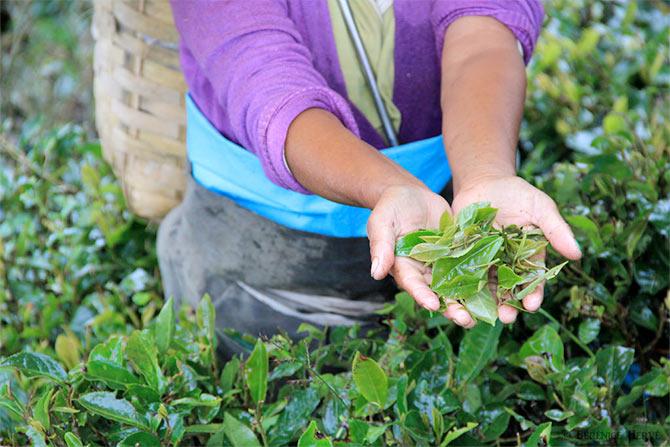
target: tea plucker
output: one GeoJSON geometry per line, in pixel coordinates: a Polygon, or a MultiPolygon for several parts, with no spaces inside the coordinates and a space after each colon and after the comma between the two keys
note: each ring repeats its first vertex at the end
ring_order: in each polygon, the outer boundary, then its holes
{"type": "MultiPolygon", "coordinates": [[[[391,277],[423,307],[437,310],[439,300],[429,287],[430,274],[410,259],[393,257],[396,239],[418,228],[436,227],[443,210],[456,211],[473,202],[488,201],[499,210],[496,223],[539,226],[557,252],[573,260],[582,256],[573,235],[550,197],[515,175],[516,149],[526,87],[525,66],[533,51],[544,13],[538,0],[303,0],[271,0],[203,2],[172,0],[173,13],[181,39],[181,63],[190,92],[187,102],[187,145],[192,177],[183,203],[166,217],[159,230],[158,253],[166,294],[195,303],[208,292],[217,307],[217,325],[255,334],[284,330],[293,335],[301,322],[327,326],[365,323],[381,303],[395,293],[391,277]]],[[[475,323],[462,305],[451,301],[445,315],[461,326],[470,327],[475,323]]],[[[542,286],[522,301],[530,312],[541,306],[542,286]]],[[[503,322],[513,322],[518,312],[502,304],[498,315],[503,322]]]]}

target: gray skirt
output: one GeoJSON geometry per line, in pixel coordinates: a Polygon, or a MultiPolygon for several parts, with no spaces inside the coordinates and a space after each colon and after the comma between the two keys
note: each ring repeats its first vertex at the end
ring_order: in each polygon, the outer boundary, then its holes
{"type": "Polygon", "coordinates": [[[263,335],[269,336],[282,331],[295,338],[299,324],[306,322],[319,327],[360,324],[369,326],[377,319],[375,312],[397,292],[391,279],[376,281],[370,277],[369,244],[367,238],[335,238],[289,229],[239,206],[228,198],[208,190],[190,178],[184,200],[178,207],[171,211],[161,224],[158,232],[157,249],[165,296],[195,306],[204,294],[209,294],[216,308],[217,325],[225,350],[239,352],[238,348],[222,332],[225,327],[256,336],[263,335]]]}

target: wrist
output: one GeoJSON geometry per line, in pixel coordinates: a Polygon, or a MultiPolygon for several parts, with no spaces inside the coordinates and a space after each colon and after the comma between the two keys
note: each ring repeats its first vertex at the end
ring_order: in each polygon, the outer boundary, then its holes
{"type": "Polygon", "coordinates": [[[501,163],[497,165],[480,165],[475,169],[462,170],[461,172],[454,172],[453,179],[454,194],[457,194],[461,190],[466,189],[485,181],[509,177],[516,177],[516,171],[514,167],[501,163]]]}

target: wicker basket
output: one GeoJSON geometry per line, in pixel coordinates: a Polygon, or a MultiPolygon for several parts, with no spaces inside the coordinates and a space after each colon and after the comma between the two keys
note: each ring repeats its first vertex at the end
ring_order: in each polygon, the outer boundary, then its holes
{"type": "Polygon", "coordinates": [[[95,0],[92,30],[95,39],[94,64],[94,90],[96,106],[96,123],[106,160],[111,164],[123,187],[129,208],[138,215],[158,221],[181,200],[185,187],[185,119],[184,96],[186,88],[179,66],[178,51],[178,38],[168,0],[95,0]]]}

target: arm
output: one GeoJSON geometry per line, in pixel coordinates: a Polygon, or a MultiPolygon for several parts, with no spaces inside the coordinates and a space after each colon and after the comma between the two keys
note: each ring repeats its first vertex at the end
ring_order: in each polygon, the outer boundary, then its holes
{"type": "Polygon", "coordinates": [[[195,2],[187,0],[172,0],[173,12],[182,43],[211,87],[211,93],[225,111],[224,131],[260,158],[269,179],[283,187],[305,193],[312,192],[339,202],[373,208],[368,224],[372,263],[371,275],[380,280],[393,268],[395,280],[423,306],[435,310],[440,306],[437,298],[429,288],[419,267],[402,261],[394,263],[394,244],[398,237],[415,229],[437,226],[441,213],[449,207],[445,200],[431,191],[406,171],[358,138],[356,123],[346,100],[330,89],[323,78],[313,66],[309,52],[288,14],[286,2],[281,0],[255,0],[253,9],[243,0],[220,2],[195,2]]]}
{"type": "Polygon", "coordinates": [[[408,258],[394,258],[395,241],[401,236],[417,229],[436,227],[443,212],[449,208],[446,201],[405,170],[351,133],[331,114],[321,109],[309,109],[298,116],[290,126],[286,143],[286,157],[291,170],[299,182],[310,190],[322,196],[338,202],[369,208],[373,210],[367,226],[371,257],[371,275],[376,279],[382,279],[390,272],[400,287],[409,292],[419,304],[431,310],[437,310],[440,305],[438,298],[427,285],[425,267],[408,258]]]}
{"type": "MultiPolygon", "coordinates": [[[[455,21],[446,32],[442,57],[442,88],[443,128],[446,149],[454,177],[454,213],[472,202],[489,201],[500,210],[496,222],[501,225],[534,225],[542,230],[553,247],[560,253],[570,259],[579,259],[581,253],[569,227],[560,215],[552,199],[515,175],[515,160],[520,120],[522,115],[526,81],[523,61],[517,49],[514,35],[502,24],[490,17],[465,17],[455,21]]],[[[543,284],[523,300],[524,307],[532,312],[541,305],[543,290],[543,284]]],[[[498,311],[502,322],[511,322],[516,318],[517,310],[504,304],[498,311]]],[[[460,304],[449,305],[449,313],[460,315],[462,320],[467,320],[460,304]]],[[[470,319],[465,326],[474,324],[470,319]]]]}

